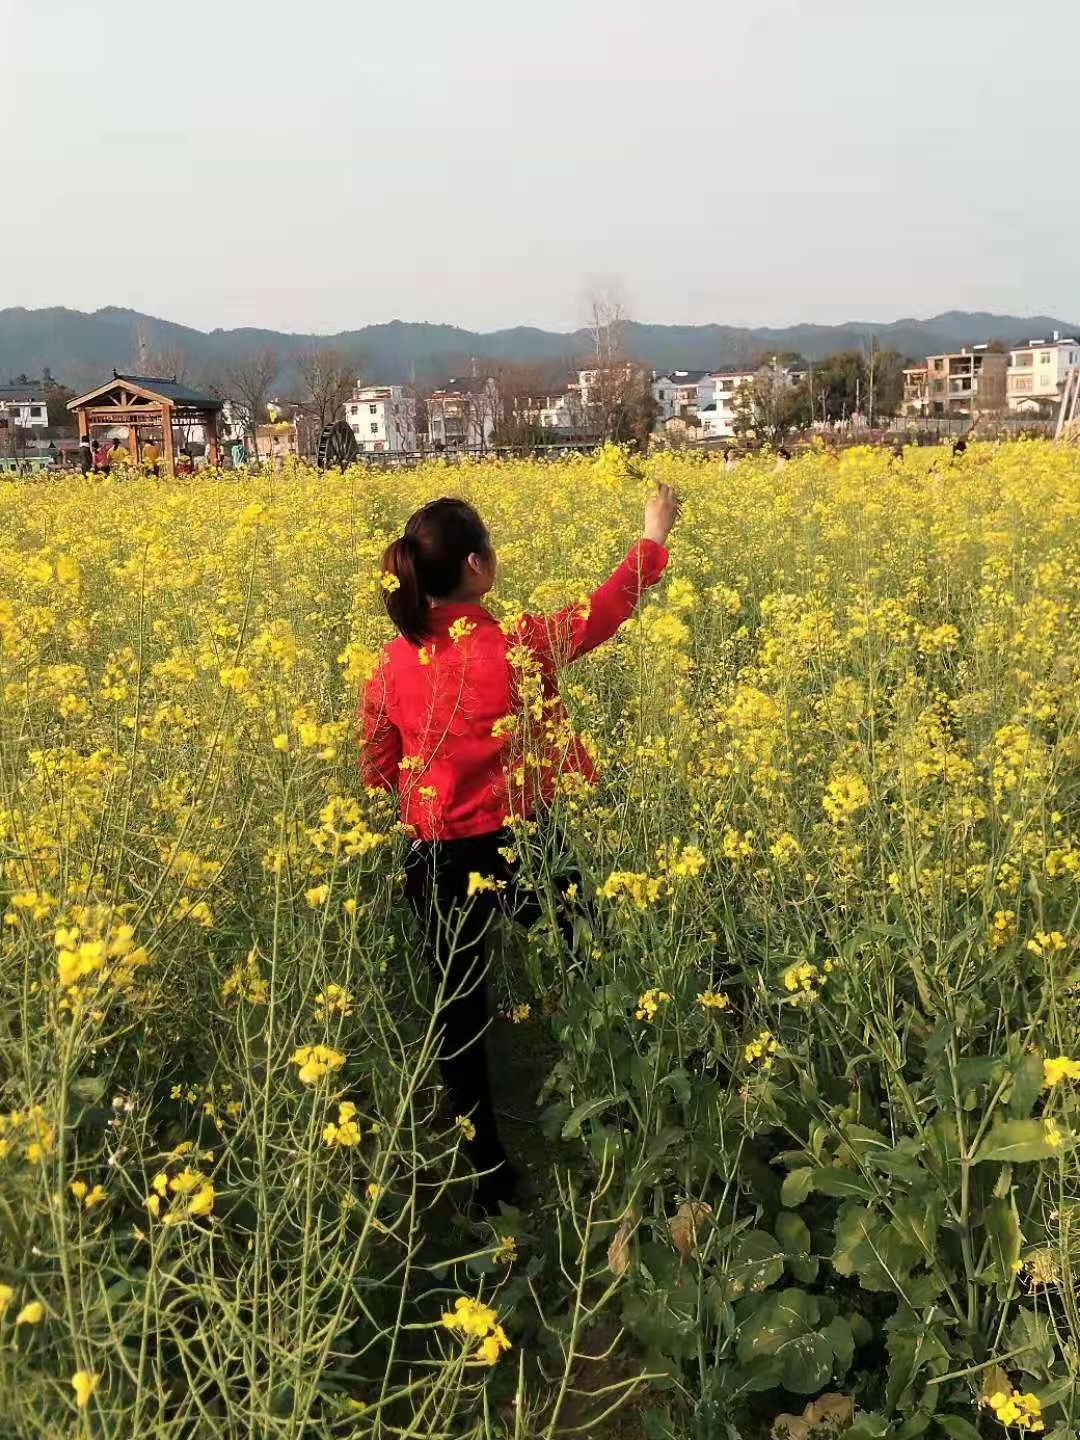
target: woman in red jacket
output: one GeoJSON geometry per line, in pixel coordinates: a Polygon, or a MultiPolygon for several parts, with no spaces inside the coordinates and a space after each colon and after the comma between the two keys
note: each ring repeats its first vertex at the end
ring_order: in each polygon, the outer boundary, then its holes
{"type": "Polygon", "coordinates": [[[467,1150],[480,1178],[476,1202],[488,1211],[513,1198],[516,1180],[497,1134],[483,1042],[487,1016],[485,936],[497,908],[527,926],[542,916],[538,898],[517,881],[509,819],[534,815],[551,801],[559,775],[569,772],[593,779],[592,760],[571,729],[556,686],[559,669],[609,639],[631,614],[643,590],[661,577],[668,559],[665,543],[679,510],[674,491],[663,485],[646,504],[643,536],[590,600],[546,617],[524,615],[507,633],[480,602],[495,584],[496,554],[476,509],[461,500],[441,498],[415,512],[384,554],[382,584],[386,608],[400,636],[385,647],[361,700],[361,768],[366,784],[399,791],[402,820],[416,835],[406,861],[406,892],[423,925],[426,950],[440,986],[443,1078],[453,1110],[467,1121],[467,1150]]]}

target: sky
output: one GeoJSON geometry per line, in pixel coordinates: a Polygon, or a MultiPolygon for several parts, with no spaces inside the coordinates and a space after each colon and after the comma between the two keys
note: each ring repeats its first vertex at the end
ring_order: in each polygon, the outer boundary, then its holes
{"type": "Polygon", "coordinates": [[[0,94],[5,182],[0,189],[0,306],[125,306],[203,329],[247,325],[326,334],[393,319],[455,323],[482,331],[522,324],[569,330],[583,323],[595,290],[616,291],[637,320],[755,325],[892,319],[964,308],[1080,319],[1080,99],[1070,78],[1080,57],[1080,4],[1060,0],[703,0],[679,7],[648,0],[184,0],[183,5],[99,6],[80,0],[0,0],[0,94]]]}

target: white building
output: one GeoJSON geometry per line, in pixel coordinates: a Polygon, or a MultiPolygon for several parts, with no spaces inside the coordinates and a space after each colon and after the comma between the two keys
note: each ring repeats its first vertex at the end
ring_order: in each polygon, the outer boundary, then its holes
{"type": "Polygon", "coordinates": [[[1006,382],[1007,409],[1016,412],[1038,409],[1041,405],[1057,403],[1061,398],[1066,377],[1070,371],[1080,367],[1080,343],[1074,338],[1062,337],[1056,332],[1050,340],[1033,340],[1010,351],[1006,382]]]}
{"type": "Polygon", "coordinates": [[[10,425],[25,429],[43,429],[48,427],[47,405],[42,387],[35,383],[22,384],[12,384],[0,386],[0,418],[10,425]]]}
{"type": "Polygon", "coordinates": [[[738,391],[742,385],[752,382],[757,372],[751,370],[734,372],[713,372],[703,378],[702,384],[706,394],[711,393],[711,398],[701,405],[698,412],[702,439],[731,438],[735,436],[735,423],[738,391]]]}
{"type": "Polygon", "coordinates": [[[644,380],[647,373],[639,366],[628,362],[621,365],[617,364],[605,369],[595,368],[579,370],[577,382],[569,385],[568,389],[574,402],[579,404],[583,414],[588,414],[591,407],[602,406],[610,400],[610,396],[629,387],[636,379],[644,380]]]}
{"type": "Polygon", "coordinates": [[[360,387],[345,404],[346,419],[356,438],[359,451],[370,453],[394,453],[413,452],[419,448],[416,421],[416,400],[400,385],[360,387]]]}
{"type": "Polygon", "coordinates": [[[501,401],[497,385],[492,377],[466,377],[452,379],[431,394],[428,400],[428,440],[433,447],[442,450],[481,448],[488,446],[501,416],[501,401]]]}
{"type": "Polygon", "coordinates": [[[565,437],[579,432],[582,427],[581,405],[576,392],[570,393],[555,392],[527,397],[519,407],[519,412],[546,431],[554,432],[565,437]]]}
{"type": "Polygon", "coordinates": [[[576,408],[568,395],[562,395],[547,397],[547,404],[538,411],[538,422],[543,429],[558,432],[572,432],[579,428],[579,421],[575,414],[576,408]]]}
{"type": "MultiPolygon", "coordinates": [[[[697,416],[702,399],[702,384],[712,377],[699,370],[672,370],[654,376],[652,383],[652,394],[657,406],[657,423],[662,424],[673,418],[690,419],[697,416]]],[[[711,397],[711,387],[706,383],[704,401],[706,405],[711,397]]]]}

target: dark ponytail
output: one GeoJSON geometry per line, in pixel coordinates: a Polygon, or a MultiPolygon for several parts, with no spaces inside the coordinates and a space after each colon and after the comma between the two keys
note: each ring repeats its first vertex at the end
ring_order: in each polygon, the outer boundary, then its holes
{"type": "Polygon", "coordinates": [[[414,644],[421,644],[429,633],[428,610],[430,602],[444,599],[459,588],[470,554],[487,555],[491,549],[490,539],[479,513],[465,501],[445,497],[428,503],[409,518],[402,536],[387,547],[382,560],[383,574],[396,578],[397,584],[383,584],[383,599],[391,620],[399,632],[414,644]]]}

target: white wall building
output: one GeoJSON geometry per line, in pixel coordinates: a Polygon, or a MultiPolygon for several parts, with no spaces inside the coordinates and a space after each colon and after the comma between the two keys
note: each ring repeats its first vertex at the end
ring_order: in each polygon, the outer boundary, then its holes
{"type": "Polygon", "coordinates": [[[31,384],[0,385],[0,419],[6,420],[8,424],[25,429],[43,429],[48,427],[47,405],[41,385],[31,384]]]}
{"type": "Polygon", "coordinates": [[[702,439],[731,438],[735,436],[735,424],[737,397],[740,386],[753,381],[756,371],[741,371],[737,372],[713,372],[704,378],[703,383],[712,397],[699,407],[699,417],[702,439]]]}
{"type": "Polygon", "coordinates": [[[644,378],[646,373],[641,367],[628,362],[622,365],[614,365],[608,370],[594,368],[579,370],[577,382],[568,387],[575,401],[579,401],[582,412],[587,414],[591,406],[604,404],[607,398],[624,384],[628,385],[638,377],[644,378]]]}
{"type": "Polygon", "coordinates": [[[1074,338],[1062,337],[1056,333],[1050,340],[1030,340],[1026,346],[1018,346],[1010,351],[1006,380],[1006,394],[1008,410],[1016,412],[1036,409],[1045,403],[1056,404],[1061,398],[1065,379],[1069,371],[1080,367],[1080,343],[1074,338]]]}
{"type": "Polygon", "coordinates": [[[705,390],[704,403],[708,403],[712,396],[712,388],[707,382],[712,378],[702,371],[692,370],[672,370],[654,376],[652,383],[652,394],[657,406],[657,423],[661,425],[673,418],[689,419],[697,415],[702,399],[703,383],[705,390]]]}
{"type": "Polygon", "coordinates": [[[396,453],[411,452],[419,449],[416,421],[416,401],[401,385],[366,386],[357,390],[345,405],[346,420],[355,435],[359,451],[369,453],[396,453]]]}
{"type": "Polygon", "coordinates": [[[566,394],[545,397],[546,402],[537,412],[538,423],[543,429],[563,433],[572,433],[581,429],[580,405],[573,396],[566,394]]]}
{"type": "Polygon", "coordinates": [[[482,448],[489,445],[501,415],[501,401],[497,385],[492,377],[453,378],[431,394],[427,402],[428,418],[428,438],[432,446],[438,449],[482,448]]]}

